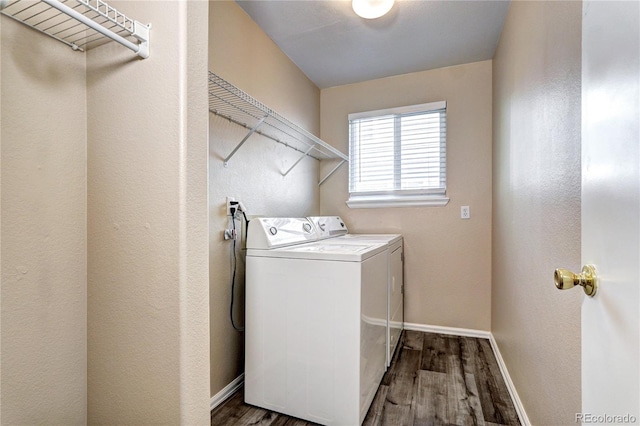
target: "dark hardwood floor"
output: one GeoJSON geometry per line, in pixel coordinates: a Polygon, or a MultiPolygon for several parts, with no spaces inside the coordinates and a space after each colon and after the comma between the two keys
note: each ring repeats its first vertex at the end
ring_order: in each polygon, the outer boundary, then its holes
{"type": "MultiPolygon", "coordinates": [[[[391,366],[383,378],[376,395],[363,424],[367,426],[456,425],[464,426],[471,425],[489,426],[502,425],[521,425],[488,339],[484,339],[409,331],[405,331],[391,366]]],[[[313,423],[245,404],[242,389],[211,412],[211,426],[236,425],[305,426],[313,423]]]]}

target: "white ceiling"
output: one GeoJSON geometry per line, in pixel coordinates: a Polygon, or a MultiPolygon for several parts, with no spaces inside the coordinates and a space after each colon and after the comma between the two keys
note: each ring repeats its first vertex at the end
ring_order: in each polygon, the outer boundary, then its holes
{"type": "Polygon", "coordinates": [[[374,20],[368,20],[358,17],[351,8],[351,0],[293,1],[271,0],[235,0],[298,67],[320,88],[324,88],[395,75],[491,59],[497,46],[509,5],[507,0],[492,1],[484,0],[456,1],[452,0],[398,0],[388,15],[374,20]]]}

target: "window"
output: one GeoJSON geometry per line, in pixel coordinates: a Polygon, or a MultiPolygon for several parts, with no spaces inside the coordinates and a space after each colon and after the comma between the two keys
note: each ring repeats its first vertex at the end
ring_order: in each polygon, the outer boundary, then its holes
{"type": "Polygon", "coordinates": [[[352,208],[427,205],[446,205],[449,200],[446,196],[446,101],[353,114],[349,114],[349,187],[350,197],[347,203],[352,208]]]}

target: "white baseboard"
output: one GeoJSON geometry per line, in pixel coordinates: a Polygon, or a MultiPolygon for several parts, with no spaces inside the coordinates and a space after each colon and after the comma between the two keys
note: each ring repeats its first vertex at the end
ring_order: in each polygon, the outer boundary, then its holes
{"type": "Polygon", "coordinates": [[[244,381],[244,373],[243,373],[235,379],[212,397],[210,401],[210,410],[214,409],[225,401],[239,389],[243,385],[244,381]]]}
{"type": "Polygon", "coordinates": [[[491,333],[490,340],[491,345],[508,390],[514,403],[518,415],[523,426],[532,426],[525,411],[514,384],[511,379],[505,363],[503,359],[496,341],[493,335],[491,333]]]}
{"type": "Polygon", "coordinates": [[[505,364],[496,341],[492,333],[488,331],[449,327],[409,323],[404,322],[404,328],[407,330],[436,333],[450,335],[455,335],[469,337],[484,338],[489,339],[492,348],[504,380],[521,422],[523,426],[531,426],[530,422],[511,378],[505,364]]]}
{"type": "Polygon", "coordinates": [[[411,323],[410,323],[404,322],[404,329],[408,330],[426,332],[469,337],[484,338],[489,339],[491,335],[489,331],[470,329],[449,327],[411,323]]]}

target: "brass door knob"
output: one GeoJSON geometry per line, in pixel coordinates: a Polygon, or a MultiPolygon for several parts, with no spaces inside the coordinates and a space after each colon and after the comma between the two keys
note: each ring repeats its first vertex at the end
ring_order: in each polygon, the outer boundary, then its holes
{"type": "Polygon", "coordinates": [[[597,290],[597,275],[595,267],[592,265],[585,265],[580,274],[576,274],[566,269],[560,268],[556,269],[554,273],[554,279],[556,287],[561,290],[564,290],[572,288],[576,286],[581,286],[587,296],[593,297],[597,290]]]}

